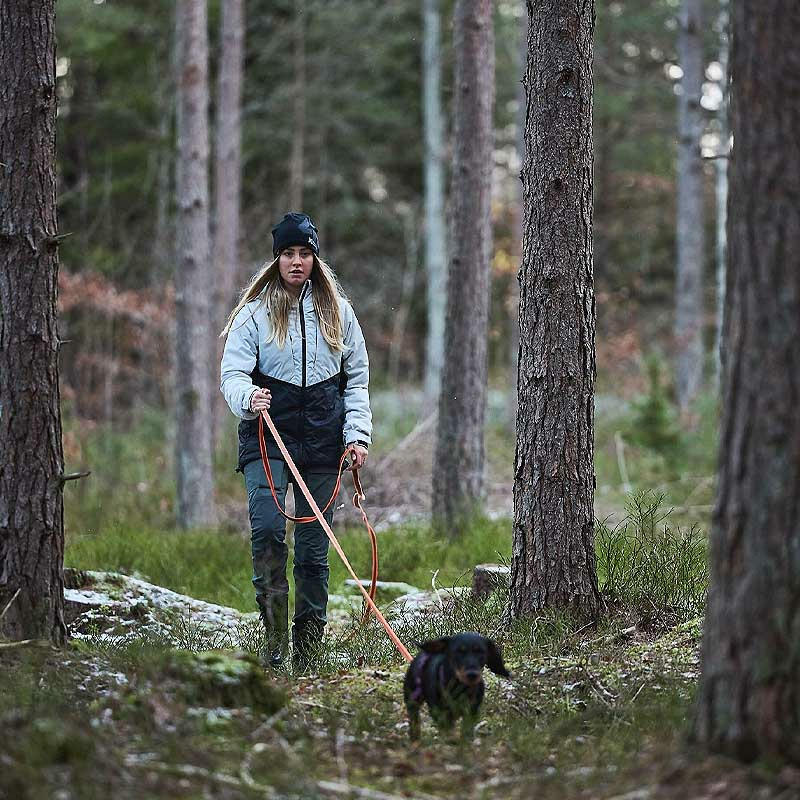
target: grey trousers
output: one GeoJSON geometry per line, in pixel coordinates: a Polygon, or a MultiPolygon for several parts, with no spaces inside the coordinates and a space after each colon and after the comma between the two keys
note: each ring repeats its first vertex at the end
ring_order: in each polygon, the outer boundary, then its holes
{"type": "MultiPolygon", "coordinates": [[[[248,495],[253,567],[253,584],[257,595],[271,596],[277,594],[288,595],[287,567],[286,522],[276,507],[261,460],[248,463],[243,469],[248,495]]],[[[325,625],[329,575],[328,556],[329,541],[320,523],[316,520],[308,523],[296,524],[294,532],[294,552],[295,608],[293,621],[296,627],[314,623],[320,628],[325,625]]],[[[301,474],[317,504],[322,508],[329,499],[337,478],[337,471],[300,470],[301,474]]],[[[279,459],[269,459],[277,497],[284,509],[287,487],[291,475],[285,462],[279,459]]],[[[310,516],[314,513],[300,490],[295,488],[295,517],[310,516]]],[[[329,525],[333,521],[333,505],[324,516],[329,525]]]]}

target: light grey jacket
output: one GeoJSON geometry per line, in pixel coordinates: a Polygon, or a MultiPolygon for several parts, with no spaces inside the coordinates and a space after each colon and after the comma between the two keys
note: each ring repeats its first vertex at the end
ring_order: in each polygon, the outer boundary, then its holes
{"type": "Polygon", "coordinates": [[[345,419],[343,432],[344,444],[361,441],[369,445],[371,441],[372,421],[368,390],[369,374],[368,356],[362,331],[352,308],[347,300],[339,298],[344,334],[344,353],[333,352],[321,333],[312,298],[313,284],[309,279],[302,289],[299,303],[290,312],[287,338],[282,348],[273,340],[267,343],[271,330],[269,315],[262,297],[245,305],[235,317],[225,344],[221,365],[220,389],[233,413],[241,419],[254,419],[258,416],[249,410],[251,397],[257,388],[250,379],[258,356],[258,369],[264,375],[299,386],[310,386],[338,375],[342,366],[347,376],[347,384],[344,394],[345,419]],[[305,330],[305,349],[303,340],[305,330]]]}

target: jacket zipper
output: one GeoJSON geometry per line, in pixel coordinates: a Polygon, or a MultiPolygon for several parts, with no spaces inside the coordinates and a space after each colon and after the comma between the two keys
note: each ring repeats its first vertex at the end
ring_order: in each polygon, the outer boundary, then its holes
{"type": "Polygon", "coordinates": [[[301,330],[302,356],[302,387],[306,386],[307,377],[306,366],[307,357],[306,340],[306,331],[303,305],[304,301],[305,291],[302,291],[299,301],[299,311],[301,330]]]}
{"type": "Polygon", "coordinates": [[[305,286],[299,298],[299,310],[301,330],[302,365],[301,382],[301,397],[300,426],[301,432],[299,445],[300,449],[300,458],[301,462],[305,461],[303,450],[305,434],[304,430],[305,426],[305,390],[307,379],[307,369],[306,365],[307,357],[307,350],[304,308],[305,286]]]}

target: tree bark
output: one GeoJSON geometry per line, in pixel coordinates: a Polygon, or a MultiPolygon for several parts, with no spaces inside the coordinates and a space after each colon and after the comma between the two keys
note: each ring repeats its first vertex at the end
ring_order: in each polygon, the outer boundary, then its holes
{"type": "Polygon", "coordinates": [[[425,272],[427,276],[427,330],[424,393],[432,407],[439,395],[444,352],[447,268],[446,253],[446,228],[444,206],[444,130],[441,102],[441,65],[440,0],[423,0],[423,113],[425,148],[424,178],[425,182],[425,272]]]}
{"type": "Polygon", "coordinates": [[[520,343],[512,564],[512,613],[518,617],[547,607],[562,608],[591,619],[599,608],[594,541],[593,397],[595,370],[595,315],[592,256],[592,112],[594,3],[580,0],[529,2],[528,60],[525,81],[528,107],[523,174],[525,221],[520,290],[520,343]]]}
{"type": "MultiPolygon", "coordinates": [[[[519,332],[519,282],[522,260],[522,243],[524,232],[524,203],[522,185],[522,173],[520,168],[520,177],[515,205],[513,228],[514,237],[511,253],[512,259],[517,265],[517,279],[512,282],[509,300],[510,319],[508,392],[507,415],[509,430],[514,434],[516,427],[517,399],[517,377],[520,339],[519,332]]],[[[527,52],[528,18],[527,9],[524,5],[518,31],[519,43],[517,49],[519,83],[517,84],[516,98],[518,104],[516,116],[517,134],[516,144],[520,165],[524,162],[525,142],[524,134],[527,115],[527,107],[524,77],[527,64],[527,52]]]]}
{"type": "Polygon", "coordinates": [[[31,3],[0,0],[0,231],[0,637],[13,639],[46,638],[60,645],[66,636],[63,608],[63,563],[64,545],[62,479],[64,469],[58,383],[57,283],[58,272],[55,148],[56,117],[55,40],[54,0],[31,3]]]}
{"type": "Polygon", "coordinates": [[[173,202],[174,197],[175,161],[175,151],[173,135],[173,124],[177,125],[177,85],[179,80],[181,51],[180,36],[180,10],[176,4],[172,14],[172,24],[168,44],[168,73],[159,83],[160,99],[158,165],[156,183],[156,216],[152,254],[150,286],[165,284],[172,272],[172,260],[175,252],[173,202]]]}
{"type": "Polygon", "coordinates": [[[218,81],[215,174],[215,201],[214,266],[217,290],[214,297],[213,316],[210,327],[212,350],[216,355],[213,374],[215,378],[210,387],[214,417],[214,440],[223,420],[230,413],[217,387],[219,374],[218,369],[224,346],[218,335],[229,312],[235,302],[240,272],[238,247],[240,226],[241,164],[241,106],[244,54],[244,0],[227,0],[221,14],[221,54],[218,81]]]}
{"type": "Polygon", "coordinates": [[[487,354],[491,233],[490,200],[493,141],[494,66],[493,3],[489,0],[458,0],[454,15],[455,82],[454,89],[454,150],[451,191],[452,220],[445,337],[445,355],[440,396],[433,488],[433,513],[439,527],[447,527],[451,536],[458,536],[460,525],[475,511],[484,494],[484,427],[487,399],[487,354]]]}
{"type": "Polygon", "coordinates": [[[677,228],[676,305],[674,331],[676,354],[676,395],[682,414],[688,412],[702,385],[703,369],[703,276],[704,238],[703,166],[700,147],[703,125],[700,101],[704,76],[701,18],[702,0],[683,0],[679,23],[678,47],[680,66],[683,71],[679,101],[679,130],[677,176],[677,228]]]}
{"type": "Polygon", "coordinates": [[[176,452],[178,505],[177,520],[182,527],[208,526],[215,523],[212,467],[210,386],[212,353],[209,326],[211,321],[210,306],[213,293],[210,260],[208,210],[208,73],[207,13],[205,0],[180,0],[182,53],[179,88],[177,201],[178,205],[176,275],[176,452]]]}
{"type": "Polygon", "coordinates": [[[703,668],[694,728],[697,739],[711,748],[744,759],[776,755],[800,762],[800,560],[800,348],[800,272],[796,263],[800,246],[800,148],[796,134],[800,126],[800,55],[795,38],[800,27],[800,7],[792,0],[767,0],[759,3],[734,0],[731,4],[731,125],[734,141],[731,155],[723,374],[723,419],[719,453],[719,479],[711,536],[711,580],[703,646],[703,668]]]}
{"type": "Polygon", "coordinates": [[[288,198],[290,210],[301,212],[303,203],[305,140],[306,127],[305,114],[306,72],[305,42],[307,21],[305,10],[305,0],[295,0],[294,5],[295,12],[293,53],[294,65],[294,75],[292,145],[290,161],[289,194],[288,198]]]}
{"type": "Polygon", "coordinates": [[[718,18],[720,41],[719,61],[722,71],[721,83],[723,96],[717,116],[719,124],[719,145],[715,162],[716,236],[716,314],[714,356],[714,378],[715,388],[719,390],[721,383],[721,359],[725,296],[725,279],[727,252],[727,237],[728,161],[730,142],[730,130],[728,116],[729,97],[728,92],[729,30],[728,0],[720,0],[720,9],[718,18]]]}

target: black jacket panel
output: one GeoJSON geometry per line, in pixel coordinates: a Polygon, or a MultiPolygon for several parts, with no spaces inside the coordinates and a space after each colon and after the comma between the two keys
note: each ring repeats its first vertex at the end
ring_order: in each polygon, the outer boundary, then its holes
{"type": "MultiPolygon", "coordinates": [[[[329,379],[304,387],[278,380],[255,371],[251,376],[254,384],[271,391],[270,415],[289,453],[298,467],[337,467],[344,449],[343,432],[345,413],[343,396],[340,390],[340,375],[333,376],[329,379]]],[[[258,419],[240,421],[238,430],[239,444],[238,470],[242,471],[245,465],[261,457],[258,439],[258,419]]],[[[264,425],[264,436],[269,458],[283,459],[277,444],[269,430],[264,425]]]]}

